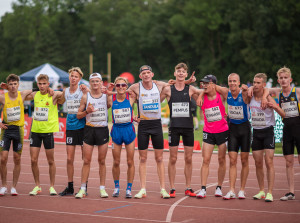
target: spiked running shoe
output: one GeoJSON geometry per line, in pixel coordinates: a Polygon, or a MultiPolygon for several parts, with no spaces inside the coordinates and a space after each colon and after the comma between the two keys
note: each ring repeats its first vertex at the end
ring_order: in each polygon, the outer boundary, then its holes
{"type": "Polygon", "coordinates": [[[215,197],[222,197],[222,192],[220,188],[218,186],[215,191],[215,197]]]}
{"type": "Polygon", "coordinates": [[[146,196],[146,190],[145,189],[141,189],[135,196],[134,198],[139,199],[147,197],[146,196]]]}
{"type": "Polygon", "coordinates": [[[206,190],[205,189],[201,189],[199,193],[198,193],[196,197],[202,199],[200,198],[205,198],[206,196],[206,190]]]}
{"type": "Polygon", "coordinates": [[[162,198],[165,199],[169,199],[170,197],[170,196],[165,189],[161,189],[160,193],[162,198]]]}
{"type": "Polygon", "coordinates": [[[56,189],[55,191],[54,187],[51,187],[49,188],[50,196],[56,196],[57,194],[56,189]]]}
{"type": "Polygon", "coordinates": [[[245,192],[243,191],[239,191],[238,196],[239,199],[245,199],[246,197],[245,196],[245,192]]]}
{"type": "Polygon", "coordinates": [[[132,195],[131,190],[126,190],[126,194],[125,198],[129,198],[128,199],[132,198],[132,195]]]}
{"type": "Polygon", "coordinates": [[[74,190],[75,189],[71,188],[66,187],[65,190],[59,193],[60,196],[72,196],[74,194],[74,190]]]}
{"type": "Polygon", "coordinates": [[[233,191],[229,191],[224,197],[223,195],[223,199],[226,200],[235,199],[236,197],[235,193],[233,191]]]}
{"type": "Polygon", "coordinates": [[[120,189],[119,188],[115,188],[113,193],[112,196],[113,197],[119,197],[120,191],[120,189]]]}
{"type": "Polygon", "coordinates": [[[286,193],[283,197],[280,198],[281,201],[294,200],[295,199],[295,195],[293,193],[289,192],[290,193],[286,193]]]}
{"type": "Polygon", "coordinates": [[[79,191],[75,196],[76,199],[80,199],[86,196],[86,191],[82,189],[79,190],[79,191]]]}
{"type": "Polygon", "coordinates": [[[3,195],[7,194],[7,188],[5,187],[1,187],[0,192],[0,196],[5,196],[3,195]]]}
{"type": "Polygon", "coordinates": [[[171,189],[169,194],[170,196],[170,198],[175,198],[176,196],[176,190],[175,189],[171,189]]]}
{"type": "Polygon", "coordinates": [[[100,190],[100,197],[103,198],[108,198],[108,194],[106,193],[105,189],[101,189],[103,190],[100,190]]]}
{"type": "Polygon", "coordinates": [[[29,194],[31,196],[35,196],[41,193],[42,192],[41,187],[36,186],[29,194]]]}
{"type": "Polygon", "coordinates": [[[267,193],[265,200],[265,202],[273,202],[273,197],[271,193],[267,193]]]}
{"type": "Polygon", "coordinates": [[[17,196],[18,194],[18,193],[14,187],[12,187],[11,190],[10,194],[11,192],[11,196],[17,196]]]}
{"type": "Polygon", "coordinates": [[[186,189],[185,192],[185,196],[196,197],[196,195],[192,189],[190,188],[188,189],[186,189]]]}
{"type": "Polygon", "coordinates": [[[258,200],[263,199],[261,198],[265,198],[265,192],[264,191],[260,191],[259,193],[253,196],[253,199],[258,200]]]}

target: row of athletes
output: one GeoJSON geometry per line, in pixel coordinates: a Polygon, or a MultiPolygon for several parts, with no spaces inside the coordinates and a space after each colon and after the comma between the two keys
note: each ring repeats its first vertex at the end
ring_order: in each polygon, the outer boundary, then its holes
{"type": "MultiPolygon", "coordinates": [[[[31,133],[30,147],[32,168],[36,186],[29,194],[36,195],[41,192],[37,162],[40,148],[43,140],[49,165],[50,181],[50,195],[56,195],[54,188],[55,172],[53,132],[58,130],[57,120],[54,114],[57,114],[56,103],[63,103],[66,99],[68,108],[67,127],[67,161],[68,187],[59,195],[73,195],[74,191],[73,184],[75,145],[83,145],[83,162],[81,182],[81,187],[75,198],[81,198],[86,195],[88,178],[92,153],[94,145],[98,145],[98,155],[100,179],[100,197],[108,197],[105,188],[105,178],[106,170],[105,161],[109,134],[107,126],[107,110],[112,104],[113,124],[111,135],[113,143],[112,150],[114,160],[112,173],[115,182],[114,197],[119,196],[120,192],[119,182],[121,145],[125,144],[128,163],[126,197],[131,198],[131,190],[135,171],[133,158],[134,154],[134,148],[135,130],[132,124],[133,119],[132,104],[137,101],[139,109],[139,116],[135,119],[139,122],[138,135],[138,146],[140,158],[139,172],[141,188],[134,198],[141,198],[146,196],[146,166],[149,137],[151,137],[154,148],[162,198],[175,197],[175,182],[177,153],[180,136],[182,136],[185,150],[185,164],[184,171],[186,179],[186,186],[185,195],[201,198],[206,197],[206,187],[211,156],[215,145],[219,147],[218,154],[219,165],[218,174],[218,185],[215,192],[215,196],[222,196],[221,188],[226,172],[226,143],[227,139],[230,161],[230,191],[222,198],[227,199],[235,198],[235,183],[237,174],[236,165],[239,148],[241,148],[242,169],[241,174],[241,187],[238,197],[241,199],[245,198],[245,187],[249,169],[248,161],[251,133],[249,121],[249,106],[252,114],[253,136],[252,146],[260,192],[254,196],[254,200],[266,197],[267,201],[273,201],[272,192],[275,174],[273,165],[274,147],[274,135],[273,128],[275,121],[273,109],[277,111],[284,119],[283,150],[287,163],[287,175],[290,192],[281,198],[282,200],[295,199],[294,192],[294,185],[293,156],[295,142],[299,153],[299,137],[290,130],[299,126],[299,107],[298,103],[299,91],[289,85],[292,81],[290,69],[284,67],[278,71],[278,81],[283,89],[265,89],[266,75],[260,73],[254,76],[254,88],[249,90],[245,84],[240,88],[239,74],[229,74],[228,81],[229,89],[218,86],[216,76],[208,75],[201,80],[205,89],[197,89],[186,84],[195,81],[194,75],[186,82],[188,68],[185,64],[181,63],[175,67],[174,75],[176,79],[175,84],[169,85],[163,82],[152,80],[154,74],[150,66],[145,65],[140,68],[140,77],[142,81],[131,86],[129,95],[127,89],[127,80],[119,77],[109,88],[116,87],[117,94],[110,96],[102,93],[102,79],[100,74],[96,73],[90,75],[90,92],[84,94],[85,89],[80,89],[78,83],[83,75],[79,67],[70,69],[70,87],[62,93],[56,91],[52,97],[47,96],[49,82],[46,75],[40,75],[38,79],[39,91],[35,92],[28,91],[17,92],[18,80],[15,89],[11,87],[11,80],[7,80],[9,92],[0,101],[5,104],[3,129],[1,137],[1,167],[2,186],[0,195],[7,192],[6,175],[6,164],[10,141],[14,139],[14,157],[15,165],[13,181],[12,194],[17,194],[15,188],[20,171],[19,162],[23,143],[12,137],[22,138],[22,126],[7,120],[15,110],[16,105],[7,106],[8,102],[12,102],[12,93],[13,89],[15,98],[34,100],[35,104],[35,111],[31,133]],[[203,147],[202,151],[203,161],[201,169],[201,181],[202,187],[197,196],[191,188],[192,161],[194,137],[193,130],[193,120],[190,109],[191,97],[197,100],[204,113],[203,147]],[[169,142],[170,152],[168,170],[171,190],[168,194],[165,189],[163,157],[163,140],[160,109],[160,100],[168,99],[170,110],[169,142]],[[264,153],[268,174],[268,192],[265,197],[264,183],[263,161],[264,153]],[[229,121],[229,129],[225,117],[225,109],[222,99],[227,97],[229,121]],[[279,107],[268,93],[276,92],[280,102],[279,107]],[[18,126],[12,134],[7,134],[10,126],[18,126]]],[[[22,107],[19,120],[22,120],[22,107]]]]}

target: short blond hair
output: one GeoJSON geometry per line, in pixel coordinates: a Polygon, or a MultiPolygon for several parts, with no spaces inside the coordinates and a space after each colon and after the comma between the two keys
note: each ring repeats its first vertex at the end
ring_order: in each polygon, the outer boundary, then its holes
{"type": "Polygon", "coordinates": [[[49,82],[49,78],[48,75],[44,74],[40,74],[37,78],[37,81],[40,81],[44,79],[49,82]]]}
{"type": "Polygon", "coordinates": [[[80,67],[72,67],[72,68],[68,70],[69,75],[74,71],[79,73],[82,79],[83,77],[83,73],[80,67]]]}
{"type": "Polygon", "coordinates": [[[289,77],[292,77],[292,74],[290,69],[284,66],[285,67],[280,68],[277,72],[277,76],[279,79],[279,75],[282,73],[287,73],[291,76],[289,77]]]}
{"type": "Polygon", "coordinates": [[[258,73],[253,77],[255,78],[259,78],[263,79],[263,82],[266,83],[267,81],[267,75],[264,73],[258,73]]]}
{"type": "Polygon", "coordinates": [[[180,63],[175,66],[175,71],[178,69],[182,68],[187,71],[188,70],[188,66],[184,63],[180,63]]]}
{"type": "Polygon", "coordinates": [[[238,76],[239,81],[240,81],[240,77],[239,74],[235,73],[231,73],[228,75],[228,79],[230,76],[238,76]]]}
{"type": "Polygon", "coordinates": [[[119,76],[117,77],[116,78],[114,82],[115,85],[117,82],[117,81],[122,80],[128,85],[128,80],[129,79],[119,76]]]}

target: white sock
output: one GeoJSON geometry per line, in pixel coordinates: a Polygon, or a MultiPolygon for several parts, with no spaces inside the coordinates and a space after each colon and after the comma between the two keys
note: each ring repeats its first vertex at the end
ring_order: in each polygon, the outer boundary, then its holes
{"type": "Polygon", "coordinates": [[[101,185],[100,188],[100,190],[105,190],[105,186],[101,185]]]}
{"type": "Polygon", "coordinates": [[[86,191],[86,183],[82,183],[81,185],[81,189],[85,191],[86,191]]]}

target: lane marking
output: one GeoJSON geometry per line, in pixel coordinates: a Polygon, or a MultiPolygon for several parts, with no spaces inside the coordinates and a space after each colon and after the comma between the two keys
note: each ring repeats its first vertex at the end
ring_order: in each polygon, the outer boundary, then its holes
{"type": "Polygon", "coordinates": [[[124,205],[126,206],[121,206],[113,208],[103,210],[97,211],[94,213],[98,213],[109,212],[110,210],[114,210],[126,207],[131,206],[133,205],[124,205]]]}

